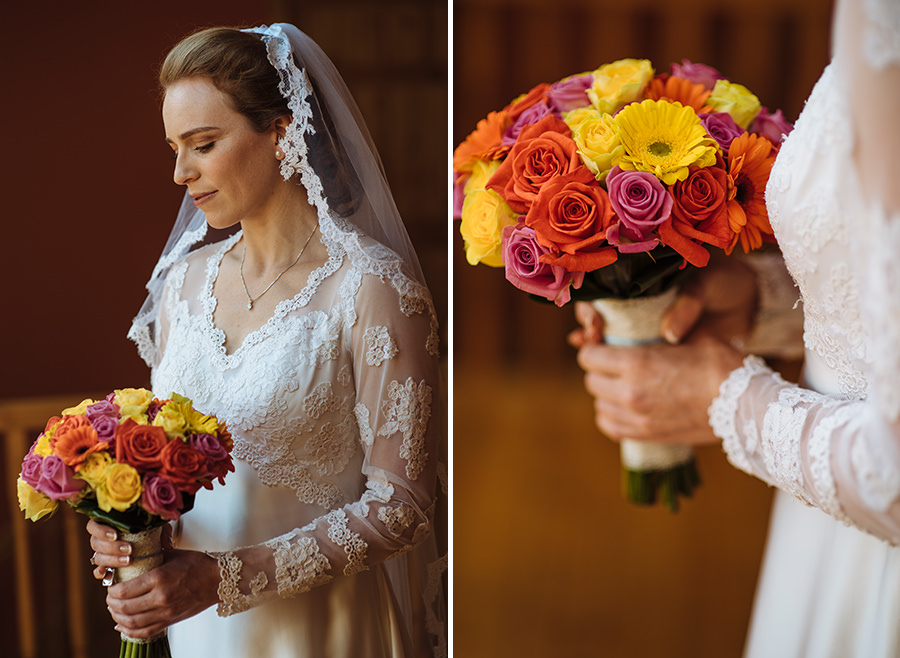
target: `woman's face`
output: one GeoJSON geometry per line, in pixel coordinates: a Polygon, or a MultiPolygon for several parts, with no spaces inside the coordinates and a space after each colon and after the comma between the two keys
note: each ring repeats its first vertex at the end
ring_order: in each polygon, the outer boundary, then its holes
{"type": "Polygon", "coordinates": [[[263,216],[275,205],[278,191],[283,191],[284,183],[279,171],[279,161],[275,158],[277,135],[274,127],[263,133],[256,131],[246,117],[233,109],[227,96],[220,92],[208,78],[186,78],[175,83],[166,90],[162,111],[166,139],[175,153],[174,179],[177,184],[186,186],[197,207],[203,210],[209,224],[216,228],[226,228],[242,221],[263,216]]]}

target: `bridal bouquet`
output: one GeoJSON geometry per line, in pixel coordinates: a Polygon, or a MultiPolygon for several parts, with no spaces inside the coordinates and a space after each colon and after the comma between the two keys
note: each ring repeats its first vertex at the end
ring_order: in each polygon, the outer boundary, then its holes
{"type": "MultiPolygon", "coordinates": [[[[98,401],[86,400],[50,419],[23,461],[17,489],[20,508],[32,522],[52,515],[63,500],[77,511],[120,530],[120,538],[133,544],[133,564],[118,569],[115,577],[122,582],[146,572],[162,563],[160,538],[162,526],[192,509],[196,492],[202,487],[211,489],[215,480],[222,484],[227,473],[233,470],[231,437],[223,423],[194,409],[191,400],[173,393],[170,399],[159,400],[147,389],[121,389],[98,401]]],[[[149,642],[122,637],[120,656],[131,658],[161,658],[171,656],[165,633],[149,642]]]]}
{"type": "MultiPolygon", "coordinates": [[[[670,73],[656,73],[649,60],[623,59],[551,84],[540,84],[502,109],[489,114],[454,152],[454,216],[459,220],[468,263],[504,267],[507,280],[522,291],[562,306],[574,299],[592,301],[605,320],[605,341],[625,345],[659,341],[659,323],[686,273],[709,264],[711,247],[729,255],[738,244],[745,253],[774,240],[765,205],[764,191],[777,150],[790,127],[779,110],[771,114],[746,87],[729,81],[709,66],[687,62],[672,65],[670,73]]],[[[679,495],[690,495],[699,481],[689,447],[622,441],[627,496],[637,503],[654,504],[658,494],[675,510],[679,495]]]]}

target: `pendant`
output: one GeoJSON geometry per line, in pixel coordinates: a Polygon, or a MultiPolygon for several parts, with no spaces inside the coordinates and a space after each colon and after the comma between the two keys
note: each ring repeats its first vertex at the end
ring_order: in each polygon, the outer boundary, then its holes
{"type": "Polygon", "coordinates": [[[252,310],[253,305],[253,301],[251,299],[249,302],[248,300],[247,308],[248,310],[252,310]]]}

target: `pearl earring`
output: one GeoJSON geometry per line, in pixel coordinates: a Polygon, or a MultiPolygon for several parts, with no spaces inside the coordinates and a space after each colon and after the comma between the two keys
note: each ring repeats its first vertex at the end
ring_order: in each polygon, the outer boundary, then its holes
{"type": "Polygon", "coordinates": [[[280,160],[284,157],[283,153],[280,149],[276,149],[275,155],[276,157],[276,159],[280,160]]]}

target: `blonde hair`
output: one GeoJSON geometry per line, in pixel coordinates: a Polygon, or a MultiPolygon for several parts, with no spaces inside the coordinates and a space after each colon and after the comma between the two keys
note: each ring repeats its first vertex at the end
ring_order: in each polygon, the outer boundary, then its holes
{"type": "Polygon", "coordinates": [[[287,103],[278,90],[279,79],[278,74],[268,60],[266,47],[258,34],[243,32],[236,28],[215,27],[202,30],[188,36],[171,49],[160,68],[158,79],[163,95],[170,86],[183,79],[195,77],[204,77],[210,79],[217,89],[230,98],[235,110],[247,117],[255,129],[260,132],[267,130],[276,118],[290,113],[287,103]]]}

